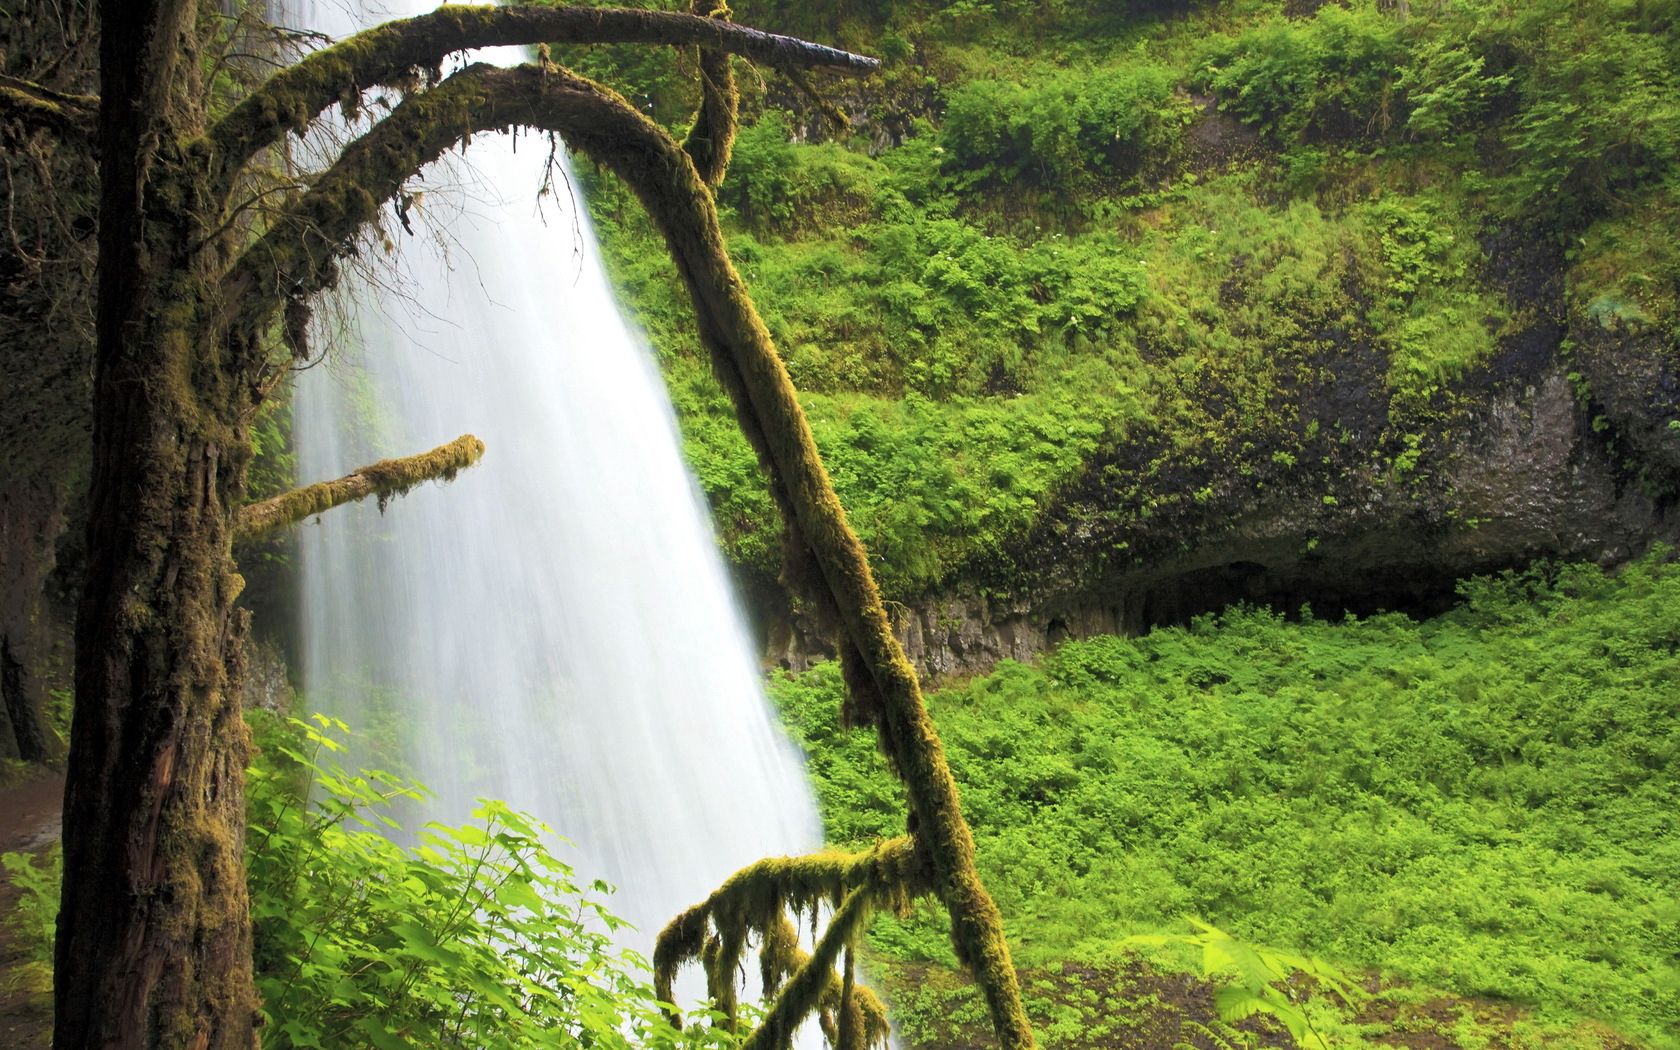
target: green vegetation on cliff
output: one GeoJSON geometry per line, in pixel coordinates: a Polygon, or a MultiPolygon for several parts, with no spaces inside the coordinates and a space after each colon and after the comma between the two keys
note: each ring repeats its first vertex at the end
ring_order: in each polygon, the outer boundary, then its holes
{"type": "MultiPolygon", "coordinates": [[[[1612,576],[1588,566],[1466,582],[1458,611],[1422,624],[1397,615],[1332,622],[1240,609],[1133,640],[1105,638],[1065,645],[1033,667],[1014,663],[928,698],[976,834],[979,863],[1028,978],[1068,966],[1102,968],[1129,959],[1128,936],[1178,928],[1193,915],[1254,941],[1320,954],[1334,963],[1461,996],[1501,999],[1536,1011],[1522,1030],[1570,1045],[1600,1045],[1595,1036],[1565,1030],[1589,1020],[1650,1046],[1680,1047],[1680,842],[1674,823],[1680,796],[1680,565],[1647,558],[1612,576]]],[[[831,841],[854,847],[903,832],[895,786],[865,734],[838,730],[839,670],[827,665],[774,685],[784,715],[805,747],[831,841]]],[[[930,910],[877,921],[871,942],[899,1024],[933,1045],[954,1044],[971,994],[926,976],[951,965],[945,933],[930,910]]],[[[1036,1004],[1047,1045],[1089,1045],[1093,1029],[1120,1030],[1140,1007],[1110,996],[1083,1002],[1046,995],[1036,1004]]],[[[1395,1034],[1397,1014],[1344,1015],[1339,1041],[1395,1034]]],[[[1406,989],[1382,1000],[1394,1007],[1431,998],[1406,989]]]]}
{"type": "MultiPolygon", "coordinates": [[[[857,130],[839,134],[795,91],[776,81],[755,92],[721,199],[736,255],[802,394],[839,489],[890,592],[904,598],[1003,559],[1101,452],[1131,438],[1151,449],[1117,512],[1147,517],[1164,477],[1215,463],[1257,488],[1270,465],[1294,463],[1321,428],[1378,473],[1403,475],[1431,450],[1466,382],[1491,367],[1503,343],[1550,319],[1535,289],[1562,278],[1571,317],[1648,328],[1671,343],[1680,263],[1671,230],[1680,150],[1680,61],[1671,6],[1621,0],[1300,5],[1258,1],[1195,4],[989,3],[795,4],[748,0],[737,18],[823,35],[887,57],[885,72],[835,100],[852,111],[857,130]]],[[[637,209],[607,180],[591,180],[590,196],[620,289],[654,340],[674,389],[688,447],[732,558],[745,568],[773,573],[773,514],[703,362],[675,282],[637,209]]],[[[676,117],[671,60],[638,65],[650,109],[676,117]]],[[[585,69],[617,61],[604,50],[584,57],[585,69]]]]}

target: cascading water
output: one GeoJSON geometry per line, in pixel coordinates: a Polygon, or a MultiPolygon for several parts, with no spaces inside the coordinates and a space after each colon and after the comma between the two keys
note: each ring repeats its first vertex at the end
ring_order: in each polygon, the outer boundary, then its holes
{"type": "MultiPolygon", "coordinates": [[[[310,702],[385,740],[437,794],[427,818],[463,821],[477,796],[498,797],[545,820],[576,845],[570,858],[585,878],[603,878],[621,887],[610,907],[639,926],[643,951],[664,922],[709,893],[734,870],[763,856],[806,851],[821,837],[801,762],[771,718],[750,645],[697,490],[681,458],[672,410],[647,346],[626,328],[605,281],[592,229],[564,189],[536,204],[546,146],[490,134],[427,172],[429,182],[466,184],[414,216],[414,235],[395,235],[399,293],[364,286],[350,297],[346,361],[301,375],[294,404],[299,473],[308,480],[330,478],[377,457],[421,451],[469,431],[489,448],[483,462],[447,487],[424,486],[381,515],[371,504],[338,509],[301,531],[304,679],[310,702]]],[[[421,0],[343,8],[292,0],[292,22],[332,34],[433,6],[421,0]]]]}

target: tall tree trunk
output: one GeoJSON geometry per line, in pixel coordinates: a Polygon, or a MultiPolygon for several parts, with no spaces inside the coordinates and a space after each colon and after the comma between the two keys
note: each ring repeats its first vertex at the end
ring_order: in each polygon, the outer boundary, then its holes
{"type": "Polygon", "coordinates": [[[241,582],[230,557],[232,511],[241,495],[249,444],[242,420],[252,396],[233,387],[227,348],[206,335],[204,188],[208,175],[178,145],[198,121],[179,85],[193,74],[183,56],[197,6],[192,0],[104,0],[100,123],[101,183],[93,470],[88,527],[88,560],[76,631],[76,694],[65,808],[65,883],[57,946],[54,1045],[60,1050],[133,1047],[248,1048],[256,1045],[248,904],[243,865],[243,775],[249,747],[235,688],[243,620],[232,611],[241,582]]]}

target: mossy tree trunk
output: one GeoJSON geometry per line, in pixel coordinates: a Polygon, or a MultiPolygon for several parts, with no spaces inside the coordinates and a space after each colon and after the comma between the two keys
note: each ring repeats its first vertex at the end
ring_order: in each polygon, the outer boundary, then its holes
{"type": "Polygon", "coordinates": [[[247,734],[236,697],[242,624],[232,605],[241,585],[231,557],[232,514],[242,500],[255,391],[241,371],[248,363],[213,322],[212,253],[205,247],[215,214],[202,161],[181,147],[204,126],[194,89],[197,4],[192,0],[106,0],[101,5],[100,197],[92,484],[87,532],[88,564],[76,628],[76,693],[64,817],[65,881],[56,957],[54,1045],[62,1050],[125,1047],[245,1048],[256,1045],[257,1003],[251,976],[250,924],[242,855],[247,734]]]}

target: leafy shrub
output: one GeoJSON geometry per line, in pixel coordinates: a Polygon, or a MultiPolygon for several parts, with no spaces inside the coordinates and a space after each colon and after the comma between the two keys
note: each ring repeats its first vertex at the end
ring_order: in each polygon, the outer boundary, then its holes
{"type": "Polygon", "coordinates": [[[10,933],[16,946],[15,961],[8,972],[0,973],[0,997],[18,991],[27,996],[43,996],[51,990],[52,967],[62,872],[62,850],[56,843],[40,855],[18,852],[0,853],[0,868],[5,878],[19,893],[11,914],[0,917],[0,922],[10,933]]]}
{"type": "Polygon", "coordinates": [[[381,772],[348,773],[325,757],[339,750],[344,724],[318,715],[311,722],[266,720],[258,727],[265,759],[251,769],[249,852],[256,963],[270,1045],[297,1047],[408,1047],[663,1046],[704,1042],[704,1032],[683,1036],[660,1015],[643,959],[613,947],[609,934],[623,925],[602,903],[610,888],[599,882],[584,888],[544,844],[550,829],[498,802],[483,801],[467,825],[426,824],[412,845],[400,845],[390,807],[423,794],[420,786],[381,772]]]}
{"type": "MultiPolygon", "coordinates": [[[[600,882],[580,888],[571,870],[548,851],[549,829],[498,802],[483,801],[468,825],[426,824],[412,845],[400,845],[392,808],[423,796],[421,786],[382,772],[349,773],[325,757],[342,750],[345,724],[318,715],[308,722],[253,711],[261,751],[248,776],[249,830],[247,844],[257,985],[263,1001],[265,1045],[286,1048],[398,1048],[704,1047],[721,1038],[703,1024],[678,1033],[662,1017],[644,959],[613,946],[609,935],[624,925],[602,903],[610,888],[600,882]]],[[[48,982],[62,862],[56,846],[39,864],[23,853],[0,857],[10,881],[22,890],[20,903],[7,921],[29,949],[34,971],[48,982]]]]}
{"type": "Polygon", "coordinates": [[[732,208],[748,228],[761,233],[793,234],[856,222],[867,213],[873,199],[878,166],[836,144],[795,145],[786,113],[771,109],[738,133],[727,178],[718,191],[720,203],[732,208]]]}
{"type": "MultiPolygon", "coordinates": [[[[1464,606],[1438,620],[1418,624],[1400,616],[1290,623],[1273,613],[1239,608],[1137,639],[1101,638],[1065,644],[1036,668],[1012,664],[929,698],[976,837],[978,861],[1024,967],[1113,960],[1127,936],[1169,929],[1185,914],[1199,914],[1241,938],[1321,954],[1345,967],[1369,967],[1446,990],[1531,1003],[1549,1018],[1595,1018],[1657,1046],[1673,1046],[1680,1022],[1673,887],[1680,884],[1680,843],[1672,821],[1680,796],[1680,567],[1655,556],[1612,575],[1590,565],[1473,580],[1463,585],[1464,606]]],[[[831,840],[861,842],[902,828],[890,779],[862,733],[854,744],[835,729],[839,675],[825,668],[772,685],[794,731],[814,741],[812,770],[831,840]]],[[[918,960],[937,948],[937,928],[918,918],[871,943],[889,959],[918,960]]]]}
{"type": "Polygon", "coordinates": [[[1207,50],[1195,83],[1218,96],[1221,107],[1284,142],[1310,138],[1371,136],[1386,131],[1398,116],[1393,109],[1398,70],[1407,53],[1397,21],[1370,8],[1349,8],[1327,3],[1310,21],[1269,20],[1235,37],[1216,40],[1207,50]]]}
{"type": "Polygon", "coordinates": [[[1406,128],[1413,137],[1425,139],[1443,139],[1475,127],[1486,115],[1494,100],[1510,86],[1512,78],[1508,73],[1490,73],[1487,58],[1458,35],[1443,33],[1429,36],[1415,45],[1408,63],[1400,71],[1396,86],[1407,100],[1406,128]]]}
{"type": "Polygon", "coordinates": [[[1513,155],[1507,189],[1517,206],[1569,225],[1603,210],[1618,190],[1659,179],[1680,159],[1680,54],[1672,44],[1673,20],[1650,19],[1643,5],[1601,0],[1579,5],[1561,0],[1540,0],[1522,5],[1504,19],[1482,15],[1470,30],[1490,49],[1503,46],[1511,56],[1511,73],[1518,86],[1519,107],[1503,131],[1513,155]]]}
{"type": "Polygon", "coordinates": [[[1022,179],[1069,196],[1097,184],[1121,184],[1135,176],[1151,161],[1161,162],[1171,150],[1184,120],[1184,106],[1175,101],[1171,75],[1162,67],[1144,60],[1113,69],[1056,71],[1024,84],[984,79],[967,81],[947,92],[942,141],[947,151],[948,169],[967,173],[971,182],[997,186],[1022,179]]]}
{"type": "Polygon", "coordinates": [[[1246,943],[1212,925],[1192,918],[1188,921],[1198,931],[1192,934],[1143,935],[1127,939],[1129,944],[1162,946],[1179,943],[1200,949],[1202,975],[1219,979],[1223,984],[1214,998],[1219,1020],[1228,1023],[1258,1014],[1270,1015],[1283,1023],[1297,1046],[1314,1050],[1330,1050],[1331,1044],[1314,1025],[1308,1010],[1280,987],[1298,973],[1311,979],[1322,989],[1334,994],[1346,1005],[1352,1005],[1357,993],[1346,975],[1319,959],[1246,943]]]}

